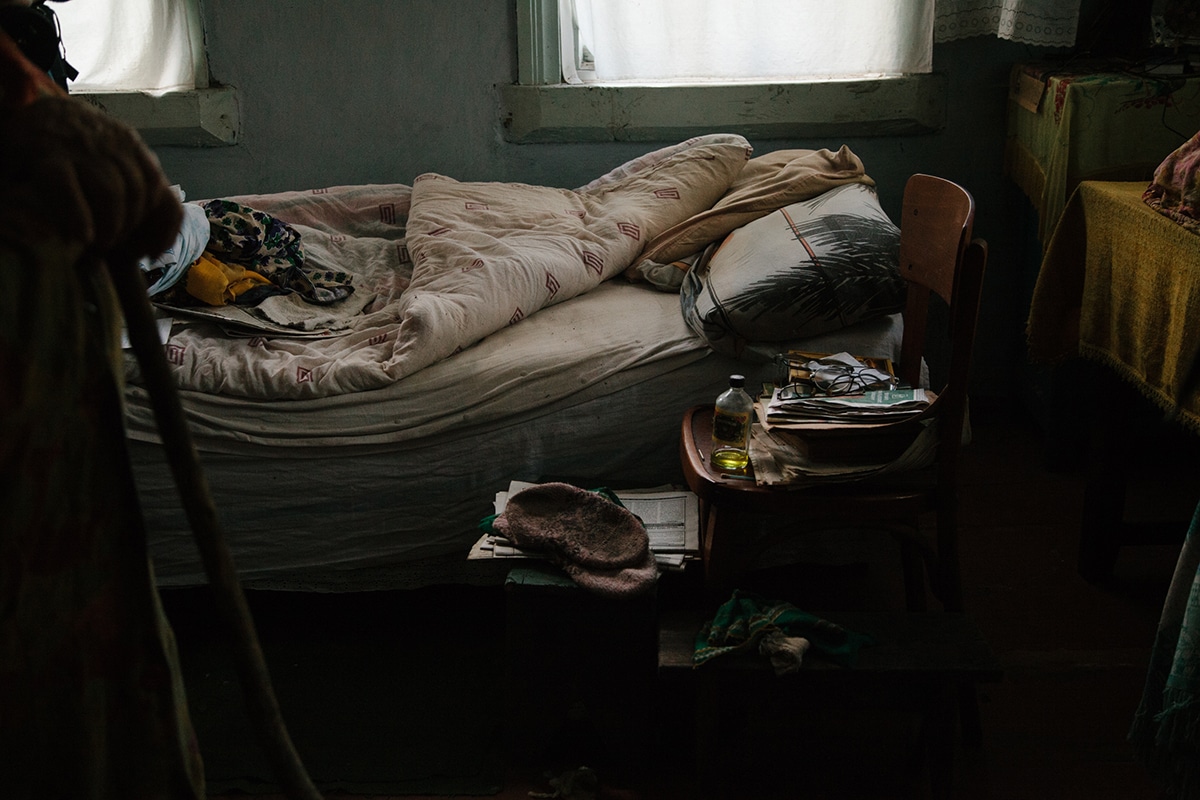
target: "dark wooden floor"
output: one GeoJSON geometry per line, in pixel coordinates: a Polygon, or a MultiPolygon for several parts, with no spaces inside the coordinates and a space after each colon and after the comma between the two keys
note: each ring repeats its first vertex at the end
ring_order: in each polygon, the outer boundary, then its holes
{"type": "MultiPolygon", "coordinates": [[[[1042,434],[1023,413],[975,408],[973,437],[962,464],[962,562],[968,612],[984,632],[1006,671],[1001,682],[981,687],[979,695],[984,739],[981,749],[958,749],[954,781],[958,796],[980,800],[1025,798],[1154,800],[1160,791],[1133,757],[1126,736],[1141,693],[1155,626],[1178,551],[1176,544],[1122,549],[1111,581],[1101,586],[1082,580],[1075,568],[1087,454],[1047,461],[1042,434]]],[[[805,715],[802,710],[784,718],[742,719],[728,731],[722,786],[725,796],[762,799],[804,797],[873,798],[921,796],[921,788],[903,777],[915,732],[906,721],[868,714],[805,715]]],[[[473,721],[469,702],[453,706],[464,726],[492,724],[507,713],[498,701],[504,662],[499,591],[479,587],[457,594],[443,587],[399,598],[316,597],[300,601],[310,622],[296,621],[285,597],[255,600],[274,637],[300,652],[323,646],[329,637],[309,636],[306,625],[322,623],[370,637],[372,631],[403,630],[422,641],[409,657],[446,660],[445,676],[462,684],[429,688],[477,698],[473,721]],[[386,617],[391,610],[420,617],[407,626],[362,624],[363,609],[386,617]],[[478,692],[479,685],[496,686],[495,693],[478,692]],[[291,614],[291,625],[271,624],[291,614]]],[[[548,777],[585,765],[596,770],[598,794],[573,793],[570,797],[695,798],[687,693],[665,684],[659,691],[650,748],[638,765],[606,764],[584,722],[555,734],[555,747],[532,759],[510,761],[498,798],[508,800],[553,791],[548,777]]],[[[1178,520],[1181,538],[1200,494],[1200,460],[1192,442],[1169,432],[1144,455],[1130,487],[1129,514],[1178,520]]],[[[765,590],[799,580],[807,592],[869,595],[883,603],[904,603],[887,551],[864,561],[763,573],[759,585],[765,590]]],[[[174,608],[186,668],[196,669],[197,613],[193,599],[167,594],[168,611],[174,608]]],[[[337,682],[387,681],[387,671],[361,662],[370,649],[336,661],[351,673],[337,682]]],[[[687,579],[664,585],[663,603],[686,602],[691,588],[687,579]]],[[[206,754],[221,748],[220,734],[200,727],[201,747],[206,754]]],[[[365,725],[371,714],[370,704],[353,708],[342,724],[365,725]]],[[[336,645],[354,651],[352,632],[336,645]]],[[[289,663],[274,663],[273,671],[286,677],[289,663]]],[[[302,750],[307,726],[294,733],[302,750]]],[[[485,740],[504,739],[503,725],[485,740]]]]}

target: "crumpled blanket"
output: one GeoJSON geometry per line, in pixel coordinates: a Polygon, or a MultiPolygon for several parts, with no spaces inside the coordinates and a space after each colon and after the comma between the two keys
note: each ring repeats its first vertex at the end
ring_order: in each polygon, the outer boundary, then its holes
{"type": "Polygon", "coordinates": [[[719,656],[756,649],[769,659],[776,674],[781,675],[797,671],[801,666],[805,653],[811,650],[826,659],[843,666],[852,666],[861,647],[875,642],[870,636],[855,632],[801,610],[787,602],[771,602],[756,594],[742,590],[735,590],[732,595],[701,628],[697,635],[693,659],[694,666],[699,667],[719,656]]]}
{"type": "Polygon", "coordinates": [[[1197,207],[1200,202],[1200,131],[1190,139],[1170,154],[1157,168],[1151,182],[1143,194],[1143,200],[1152,208],[1195,233],[1200,234],[1200,212],[1197,207]]]}

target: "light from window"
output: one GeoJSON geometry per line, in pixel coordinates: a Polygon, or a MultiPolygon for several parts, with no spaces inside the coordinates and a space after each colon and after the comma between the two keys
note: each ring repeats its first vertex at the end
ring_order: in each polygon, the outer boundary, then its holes
{"type": "Polygon", "coordinates": [[[558,0],[565,82],[642,83],[777,82],[920,73],[932,70],[934,0],[695,0],[558,0]]]}
{"type": "Polygon", "coordinates": [[[203,47],[203,34],[196,0],[77,0],[52,5],[60,21],[67,60],[79,73],[79,77],[68,85],[72,93],[143,91],[153,93],[191,89],[207,86],[207,67],[203,47]]]}

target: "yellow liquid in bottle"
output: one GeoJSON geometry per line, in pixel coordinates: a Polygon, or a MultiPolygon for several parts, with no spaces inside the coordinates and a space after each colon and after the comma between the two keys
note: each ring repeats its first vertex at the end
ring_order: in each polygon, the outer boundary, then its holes
{"type": "Polygon", "coordinates": [[[728,448],[714,448],[711,457],[712,464],[719,469],[731,471],[739,471],[745,469],[749,461],[747,453],[744,451],[728,448]]]}
{"type": "Polygon", "coordinates": [[[730,377],[730,388],[717,398],[714,410],[710,461],[716,468],[726,471],[743,471],[748,463],[748,449],[749,431],[753,416],[753,402],[743,389],[744,378],[738,374],[730,377]]]}

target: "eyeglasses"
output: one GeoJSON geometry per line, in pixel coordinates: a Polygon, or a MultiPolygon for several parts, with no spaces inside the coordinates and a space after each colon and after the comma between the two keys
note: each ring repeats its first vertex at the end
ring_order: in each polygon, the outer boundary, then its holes
{"type": "Polygon", "coordinates": [[[798,361],[781,355],[777,359],[786,370],[785,375],[790,378],[799,372],[806,377],[789,380],[780,388],[779,399],[787,401],[816,395],[837,396],[862,393],[867,391],[891,389],[896,387],[895,378],[872,367],[813,361],[798,361]]]}

